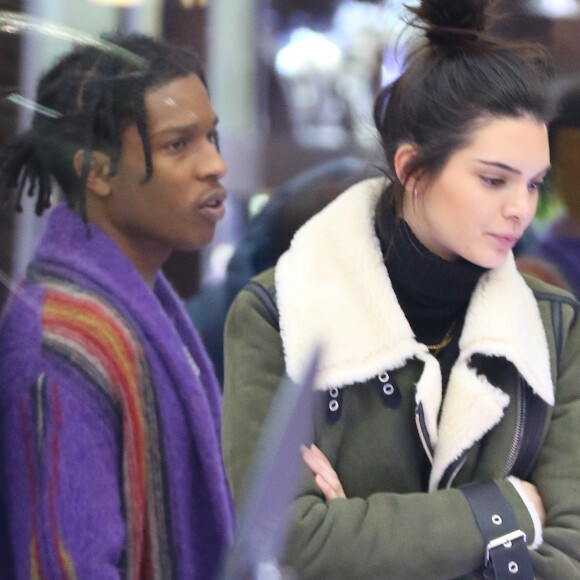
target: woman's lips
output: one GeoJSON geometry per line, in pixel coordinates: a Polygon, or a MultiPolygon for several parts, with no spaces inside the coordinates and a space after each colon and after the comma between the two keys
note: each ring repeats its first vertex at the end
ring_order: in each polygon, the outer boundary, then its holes
{"type": "Polygon", "coordinates": [[[489,234],[497,243],[502,249],[507,250],[511,250],[515,246],[519,239],[519,236],[515,235],[489,234]]]}

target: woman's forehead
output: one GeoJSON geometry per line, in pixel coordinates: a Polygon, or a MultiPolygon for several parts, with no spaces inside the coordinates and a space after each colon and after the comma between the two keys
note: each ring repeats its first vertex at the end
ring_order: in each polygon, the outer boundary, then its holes
{"type": "Polygon", "coordinates": [[[508,117],[492,118],[481,120],[473,130],[466,145],[456,153],[462,156],[477,161],[490,162],[507,165],[522,172],[538,172],[545,171],[549,166],[549,149],[547,128],[545,123],[534,118],[527,117],[508,117]]]}

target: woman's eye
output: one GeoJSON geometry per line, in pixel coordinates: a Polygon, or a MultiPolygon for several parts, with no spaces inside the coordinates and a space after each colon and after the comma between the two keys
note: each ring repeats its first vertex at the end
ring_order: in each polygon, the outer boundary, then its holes
{"type": "Polygon", "coordinates": [[[542,185],[543,182],[541,181],[534,181],[530,183],[528,187],[531,192],[535,192],[539,190],[542,185]]]}
{"type": "Polygon", "coordinates": [[[502,178],[483,176],[481,176],[482,181],[487,185],[491,187],[498,187],[504,184],[505,180],[502,178]]]}

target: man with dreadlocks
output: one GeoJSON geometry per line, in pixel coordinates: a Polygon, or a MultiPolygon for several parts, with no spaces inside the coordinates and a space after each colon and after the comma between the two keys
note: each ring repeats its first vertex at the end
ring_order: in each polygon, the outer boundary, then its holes
{"type": "Polygon", "coordinates": [[[0,496],[8,524],[11,562],[0,562],[3,578],[211,579],[233,534],[233,511],[222,464],[219,440],[220,394],[209,360],[180,302],[159,269],[174,249],[197,249],[211,241],[217,221],[223,216],[225,192],[219,181],[227,171],[217,145],[217,117],[210,103],[203,72],[196,57],[190,51],[141,35],[103,37],[102,43],[79,46],[64,56],[39,80],[35,117],[29,132],[14,138],[0,155],[0,184],[6,193],[16,192],[18,207],[23,195],[35,196],[38,215],[48,208],[55,183],[67,201],[51,209],[45,232],[22,282],[3,313],[0,326],[0,496]]]}

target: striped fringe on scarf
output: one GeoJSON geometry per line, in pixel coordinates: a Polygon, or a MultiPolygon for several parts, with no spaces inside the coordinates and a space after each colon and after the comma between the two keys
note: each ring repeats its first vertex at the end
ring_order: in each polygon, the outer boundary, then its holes
{"type": "MultiPolygon", "coordinates": [[[[165,503],[167,497],[163,454],[156,399],[147,362],[139,342],[120,314],[101,297],[91,293],[74,284],[37,273],[36,277],[46,289],[42,318],[44,346],[56,352],[92,380],[120,411],[122,416],[123,497],[127,532],[127,567],[125,577],[130,580],[160,580],[174,577],[170,546],[169,511],[165,503]]],[[[65,572],[62,578],[71,578],[65,572]]]]}

